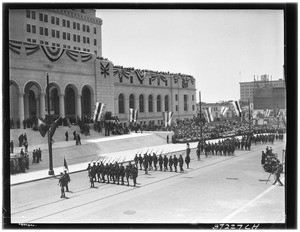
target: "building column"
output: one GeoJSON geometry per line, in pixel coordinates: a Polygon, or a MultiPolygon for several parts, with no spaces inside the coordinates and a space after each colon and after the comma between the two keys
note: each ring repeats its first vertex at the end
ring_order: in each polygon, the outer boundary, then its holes
{"type": "Polygon", "coordinates": [[[29,118],[29,94],[24,94],[24,111],[25,115],[24,116],[25,118],[29,118]]]}
{"type": "Polygon", "coordinates": [[[40,115],[40,98],[37,96],[35,100],[36,100],[36,116],[39,117],[40,115]]]}
{"type": "Polygon", "coordinates": [[[81,109],[81,96],[83,96],[78,94],[77,97],[77,116],[81,119],[82,112],[81,109]]]}
{"type": "Polygon", "coordinates": [[[65,108],[64,99],[65,95],[64,94],[60,94],[59,99],[59,105],[60,109],[59,107],[60,114],[62,117],[63,119],[65,116],[65,108]]]}
{"type": "Polygon", "coordinates": [[[46,94],[42,93],[40,95],[40,102],[39,100],[40,106],[40,116],[41,118],[45,118],[45,95],[46,94]]]}
{"type": "Polygon", "coordinates": [[[22,125],[24,118],[24,94],[19,94],[19,111],[20,125],[22,125]]]}
{"type": "Polygon", "coordinates": [[[129,119],[129,96],[128,98],[125,94],[124,97],[124,109],[126,121],[127,123],[129,119]]]}

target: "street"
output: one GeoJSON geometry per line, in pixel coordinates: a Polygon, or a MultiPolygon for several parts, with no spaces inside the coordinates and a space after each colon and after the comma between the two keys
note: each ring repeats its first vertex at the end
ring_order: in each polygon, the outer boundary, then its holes
{"type": "MultiPolygon", "coordinates": [[[[57,178],[53,178],[17,185],[11,187],[11,217],[12,223],[29,223],[33,224],[44,223],[219,223],[223,222],[248,223],[285,223],[285,207],[284,203],[285,195],[285,187],[271,184],[275,181],[273,175],[266,184],[269,174],[262,169],[260,162],[261,151],[265,149],[268,144],[251,146],[251,151],[236,150],[236,156],[212,156],[206,159],[202,154],[199,162],[193,149],[191,155],[191,164],[188,170],[184,164],[185,173],[151,171],[146,175],[143,171],[139,171],[137,187],[133,187],[133,183],[130,179],[130,186],[101,183],[95,183],[96,188],[91,188],[86,172],[80,172],[71,174],[70,192],[66,192],[67,199],[60,198],[60,189],[57,178]]],[[[278,153],[278,157],[281,161],[282,149],[285,149],[285,142],[275,142],[272,146],[274,153],[278,153]]],[[[284,174],[280,177],[284,184],[284,174]]]]}

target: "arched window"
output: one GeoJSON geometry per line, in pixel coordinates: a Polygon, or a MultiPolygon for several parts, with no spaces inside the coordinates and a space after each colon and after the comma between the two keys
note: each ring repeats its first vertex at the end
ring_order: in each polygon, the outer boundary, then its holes
{"type": "Polygon", "coordinates": [[[169,111],[169,102],[168,95],[166,95],[165,98],[165,111],[169,111]]]}
{"type": "Polygon", "coordinates": [[[152,95],[149,95],[148,100],[148,110],[149,112],[153,112],[153,99],[152,95]]]}
{"type": "Polygon", "coordinates": [[[144,112],[144,96],[141,94],[139,97],[139,110],[140,112],[144,112]]]}
{"type": "Polygon", "coordinates": [[[124,108],[124,95],[122,94],[120,94],[118,100],[119,109],[119,113],[125,113],[124,108]]]}
{"type": "Polygon", "coordinates": [[[134,110],[135,107],[134,96],[132,93],[129,97],[129,108],[133,108],[134,110]]]}
{"type": "Polygon", "coordinates": [[[161,112],[161,98],[159,94],[157,97],[157,112],[161,112]]]}

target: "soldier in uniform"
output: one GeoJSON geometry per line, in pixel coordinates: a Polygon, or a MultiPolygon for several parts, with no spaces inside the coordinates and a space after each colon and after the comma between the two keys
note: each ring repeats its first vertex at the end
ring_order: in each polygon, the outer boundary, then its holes
{"type": "Polygon", "coordinates": [[[107,183],[110,183],[110,167],[108,163],[106,163],[105,169],[105,173],[107,177],[107,183]]]}
{"type": "Polygon", "coordinates": [[[94,180],[93,179],[94,182],[97,181],[96,176],[97,169],[96,164],[96,162],[93,162],[93,166],[91,168],[93,172],[93,176],[94,180]]]}
{"type": "Polygon", "coordinates": [[[128,164],[125,169],[125,174],[127,181],[127,186],[129,186],[129,182],[130,172],[130,167],[128,164]]]}
{"type": "Polygon", "coordinates": [[[96,171],[97,177],[98,179],[98,183],[100,183],[100,178],[101,180],[100,173],[101,169],[100,171],[100,166],[99,162],[97,162],[96,171]]]}
{"type": "Polygon", "coordinates": [[[138,164],[139,159],[137,153],[134,158],[135,164],[135,165],[139,165],[138,164]]]}
{"type": "Polygon", "coordinates": [[[70,178],[69,173],[67,173],[66,169],[64,175],[65,176],[65,180],[66,192],[69,192],[68,183],[70,183],[70,178]]]}
{"type": "Polygon", "coordinates": [[[91,186],[90,184],[90,188],[93,188],[94,186],[94,176],[95,178],[94,168],[90,167],[92,168],[88,169],[88,176],[90,180],[91,186]]]}
{"type": "Polygon", "coordinates": [[[138,174],[138,170],[137,166],[133,165],[131,169],[131,173],[133,180],[134,185],[135,187],[137,182],[136,181],[138,174]]]}
{"type": "Polygon", "coordinates": [[[183,167],[183,161],[184,163],[182,155],[180,154],[179,158],[178,162],[179,161],[180,172],[184,173],[182,172],[184,172],[183,167]]]}
{"type": "Polygon", "coordinates": [[[100,170],[101,178],[103,182],[104,184],[105,182],[105,167],[102,161],[100,164],[100,170]]]}
{"type": "Polygon", "coordinates": [[[172,168],[173,164],[173,160],[172,156],[170,156],[169,161],[170,172],[174,171],[173,170],[172,168]]]}
{"type": "Polygon", "coordinates": [[[117,185],[119,185],[120,174],[120,170],[119,166],[117,162],[115,162],[115,181],[117,181],[117,185]]]}
{"type": "Polygon", "coordinates": [[[122,183],[120,184],[124,185],[124,181],[125,171],[125,167],[124,167],[122,162],[119,169],[119,173],[121,174],[119,174],[121,178],[122,183]]]}
{"type": "Polygon", "coordinates": [[[152,157],[151,152],[148,156],[149,170],[153,170],[152,163],[152,157]]]}
{"type": "Polygon", "coordinates": [[[157,170],[157,164],[158,160],[156,155],[157,154],[153,153],[153,160],[155,171],[157,170]]]}
{"type": "Polygon", "coordinates": [[[114,179],[115,170],[114,166],[111,162],[110,164],[110,180],[114,182],[112,183],[115,183],[115,177],[114,179]]]}
{"type": "Polygon", "coordinates": [[[61,191],[61,197],[60,198],[66,197],[65,196],[65,192],[64,188],[66,184],[66,180],[64,175],[61,171],[60,175],[61,173],[61,177],[59,179],[58,185],[60,185],[61,191]]]}
{"type": "Polygon", "coordinates": [[[142,170],[143,158],[140,153],[138,159],[139,160],[140,168],[140,170],[142,170]]]}
{"type": "Polygon", "coordinates": [[[145,174],[148,174],[148,158],[147,154],[144,154],[144,157],[143,162],[145,163],[143,163],[145,171],[145,174]]]}
{"type": "Polygon", "coordinates": [[[200,148],[197,148],[196,153],[198,160],[199,162],[200,160],[200,148]]]}
{"type": "Polygon", "coordinates": [[[162,171],[163,159],[161,154],[160,154],[158,159],[160,170],[161,171],[162,171]]]}
{"type": "Polygon", "coordinates": [[[163,158],[164,164],[164,171],[167,171],[168,170],[167,165],[168,167],[168,159],[166,155],[164,155],[164,160],[163,158]]]}
{"type": "Polygon", "coordinates": [[[178,159],[177,158],[175,154],[173,159],[175,172],[177,172],[178,159]]]}
{"type": "Polygon", "coordinates": [[[190,157],[188,153],[187,154],[185,158],[185,162],[187,165],[187,169],[189,169],[190,157]]]}
{"type": "Polygon", "coordinates": [[[68,131],[66,131],[65,134],[66,141],[68,141],[68,131]]]}

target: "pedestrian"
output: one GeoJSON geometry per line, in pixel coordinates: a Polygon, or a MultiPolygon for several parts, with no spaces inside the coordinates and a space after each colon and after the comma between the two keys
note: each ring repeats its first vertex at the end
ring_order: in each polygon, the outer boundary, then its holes
{"type": "Polygon", "coordinates": [[[65,134],[66,141],[68,141],[68,131],[66,131],[65,134]]]}
{"type": "Polygon", "coordinates": [[[25,132],[23,135],[23,142],[26,141],[27,141],[27,136],[25,132]]]}
{"type": "Polygon", "coordinates": [[[42,152],[40,148],[38,150],[38,156],[40,161],[42,161],[41,156],[42,156],[42,152]]]}
{"type": "Polygon", "coordinates": [[[179,161],[180,172],[183,173],[184,172],[183,167],[183,161],[184,163],[182,155],[180,154],[179,158],[178,162],[179,161]]]}
{"type": "Polygon", "coordinates": [[[122,162],[119,169],[121,180],[122,183],[120,184],[124,185],[125,170],[125,168],[123,164],[122,162]]]}
{"type": "Polygon", "coordinates": [[[61,189],[61,195],[60,199],[61,198],[65,197],[65,192],[64,188],[66,184],[66,180],[64,175],[62,171],[60,174],[61,175],[59,179],[58,185],[60,185],[61,189]]]}
{"type": "Polygon", "coordinates": [[[24,143],[25,151],[27,154],[28,150],[28,142],[26,141],[24,143]]]}
{"type": "Polygon", "coordinates": [[[177,172],[178,159],[177,158],[175,154],[173,160],[175,172],[177,172]]]}
{"type": "Polygon", "coordinates": [[[170,172],[174,171],[173,170],[172,168],[173,164],[173,159],[171,155],[169,159],[169,164],[170,172]]]}
{"type": "Polygon", "coordinates": [[[34,149],[32,154],[33,156],[32,164],[36,162],[36,150],[34,149]]]}
{"type": "Polygon", "coordinates": [[[10,142],[10,153],[14,153],[14,142],[12,139],[10,142]]]}
{"type": "Polygon", "coordinates": [[[88,171],[88,175],[90,182],[90,188],[94,188],[95,187],[94,184],[94,175],[95,177],[94,173],[94,169],[92,168],[91,167],[88,171]]]}
{"type": "Polygon", "coordinates": [[[168,159],[166,155],[164,155],[163,163],[164,165],[164,171],[167,171],[168,170],[167,165],[168,167],[168,159]]]}
{"type": "Polygon", "coordinates": [[[77,136],[78,144],[81,145],[81,138],[79,134],[77,134],[77,136]]]}
{"type": "Polygon", "coordinates": [[[190,157],[188,154],[185,158],[185,162],[187,165],[187,169],[189,169],[190,157]]]}
{"type": "Polygon", "coordinates": [[[157,170],[157,164],[158,160],[156,155],[157,154],[153,153],[153,159],[155,171],[157,170]]]}
{"type": "Polygon", "coordinates": [[[282,182],[280,180],[280,175],[283,171],[283,166],[282,164],[278,164],[278,165],[274,173],[275,177],[276,178],[274,183],[272,184],[274,185],[278,182],[280,186],[283,186],[282,182]]]}
{"type": "Polygon", "coordinates": [[[140,168],[140,170],[142,170],[143,158],[140,153],[138,159],[139,160],[140,168]]]}
{"type": "Polygon", "coordinates": [[[64,171],[65,173],[64,172],[65,180],[66,192],[69,192],[68,184],[70,183],[70,176],[68,172],[67,174],[67,170],[64,171]]]}
{"type": "Polygon", "coordinates": [[[76,139],[76,129],[73,133],[74,139],[75,141],[76,139]]]}
{"type": "Polygon", "coordinates": [[[161,171],[162,171],[163,161],[162,154],[160,154],[158,159],[160,170],[161,171]]]}
{"type": "Polygon", "coordinates": [[[145,173],[146,174],[148,174],[148,159],[147,154],[144,154],[143,165],[144,165],[145,173]]]}
{"type": "Polygon", "coordinates": [[[197,148],[196,153],[198,160],[199,162],[200,160],[200,148],[197,148]]]}
{"type": "Polygon", "coordinates": [[[24,140],[23,135],[22,133],[18,138],[19,142],[19,146],[20,148],[23,144],[23,138],[24,140]]]}

